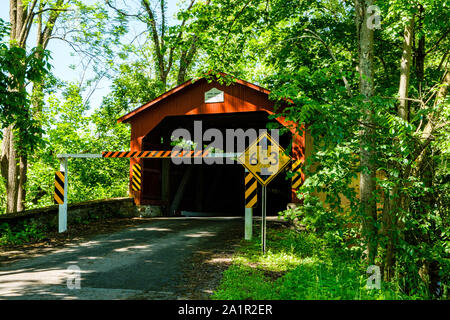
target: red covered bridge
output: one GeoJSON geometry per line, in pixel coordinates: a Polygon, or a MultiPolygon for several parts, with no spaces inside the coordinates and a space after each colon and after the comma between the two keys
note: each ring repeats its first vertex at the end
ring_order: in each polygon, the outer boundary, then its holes
{"type": "MultiPolygon", "coordinates": [[[[265,129],[270,121],[268,116],[274,113],[274,102],[269,99],[269,91],[257,85],[238,79],[227,85],[215,80],[203,78],[194,81],[190,80],[176,87],[118,119],[118,122],[131,123],[130,151],[161,150],[172,150],[171,135],[176,128],[187,128],[193,138],[194,121],[202,121],[202,129],[217,128],[225,135],[225,129],[265,129]],[[212,89],[220,93],[221,100],[208,100],[204,95],[212,89]]],[[[154,205],[162,207],[166,215],[177,215],[181,210],[214,213],[225,215],[244,215],[244,167],[236,162],[232,164],[189,164],[176,165],[169,159],[142,159],[132,158],[130,165],[130,182],[133,163],[140,163],[142,168],[142,187],[140,191],[130,190],[138,205],[154,205]]],[[[285,174],[280,174],[268,185],[268,214],[273,214],[286,208],[287,203],[298,201],[285,174]]],[[[286,148],[292,143],[291,158],[304,160],[305,148],[305,135],[297,135],[291,123],[291,133],[282,135],[279,142],[282,147],[286,148]]],[[[276,119],[281,125],[288,126],[284,118],[280,117],[276,119]]],[[[228,76],[221,73],[222,78],[228,76]]],[[[245,150],[236,150],[237,153],[245,150]]],[[[200,144],[197,148],[203,148],[200,144]]]]}

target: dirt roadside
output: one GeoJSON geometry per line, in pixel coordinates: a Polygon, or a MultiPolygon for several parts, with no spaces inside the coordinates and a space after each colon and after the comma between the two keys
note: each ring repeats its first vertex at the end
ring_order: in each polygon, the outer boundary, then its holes
{"type": "Polygon", "coordinates": [[[185,261],[185,266],[183,272],[184,284],[181,284],[178,291],[183,299],[194,300],[205,300],[210,299],[213,292],[218,286],[222,278],[222,273],[231,265],[234,252],[240,246],[242,242],[243,233],[241,229],[229,229],[219,233],[214,241],[209,242],[207,247],[203,247],[202,250],[195,251],[192,256],[185,261]]]}

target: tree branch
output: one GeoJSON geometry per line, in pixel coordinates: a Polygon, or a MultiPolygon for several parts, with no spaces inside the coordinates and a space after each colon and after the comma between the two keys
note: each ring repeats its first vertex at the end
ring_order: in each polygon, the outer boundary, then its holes
{"type": "MultiPolygon", "coordinates": [[[[42,45],[44,49],[47,47],[50,37],[53,31],[54,25],[60,14],[61,10],[56,10],[51,13],[49,18],[43,31],[41,35],[42,37],[42,45]]],[[[64,0],[59,0],[56,5],[61,6],[64,2],[64,0]]]]}
{"type": "Polygon", "coordinates": [[[443,34],[436,42],[433,46],[433,47],[426,51],[425,54],[426,55],[428,54],[437,48],[440,42],[449,34],[450,30],[449,28],[447,31],[443,33],[443,34]]]}
{"type": "Polygon", "coordinates": [[[142,0],[141,2],[144,7],[144,8],[147,13],[149,19],[150,20],[146,23],[149,24],[151,28],[153,40],[154,40],[155,52],[157,57],[160,74],[162,76],[166,75],[165,74],[165,70],[164,61],[162,54],[162,47],[161,47],[159,38],[156,26],[156,23],[153,12],[148,1],[149,0],[142,0]]]}
{"type": "Polygon", "coordinates": [[[226,36],[225,41],[223,45],[223,51],[221,52],[224,52],[227,43],[229,39],[229,36],[234,25],[237,19],[248,6],[252,1],[253,0],[249,0],[233,19],[233,20],[226,36]]]}
{"type": "MultiPolygon", "coordinates": [[[[321,37],[316,33],[306,28],[304,31],[311,33],[313,36],[323,44],[329,53],[335,63],[337,63],[338,62],[336,58],[333,53],[329,47],[321,37]]],[[[342,79],[344,83],[346,89],[349,96],[350,97],[352,97],[352,94],[351,89],[345,76],[343,75],[342,74],[342,79]]],[[[343,73],[342,69],[340,69],[340,72],[343,73]]]]}
{"type": "Polygon", "coordinates": [[[109,7],[117,12],[122,15],[128,17],[134,17],[140,19],[140,17],[143,15],[139,14],[130,14],[116,7],[111,4],[110,0],[106,0],[105,2],[109,7]]]}
{"type": "Polygon", "coordinates": [[[48,11],[59,12],[72,11],[74,11],[70,9],[58,8],[47,8],[36,12],[35,14],[40,14],[48,11]]]}
{"type": "Polygon", "coordinates": [[[27,12],[28,7],[23,9],[24,10],[25,20],[23,23],[22,28],[20,31],[18,39],[19,39],[19,43],[25,45],[25,42],[28,35],[30,31],[31,27],[35,14],[34,12],[33,12],[38,0],[34,0],[32,4],[31,5],[29,12],[27,12]]]}

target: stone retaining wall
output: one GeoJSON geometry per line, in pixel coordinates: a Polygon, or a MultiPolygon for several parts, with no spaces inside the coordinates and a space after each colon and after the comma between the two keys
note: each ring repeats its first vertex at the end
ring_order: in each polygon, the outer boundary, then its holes
{"type": "MultiPolygon", "coordinates": [[[[68,205],[68,211],[67,216],[68,226],[88,220],[106,219],[110,217],[134,217],[138,215],[138,212],[132,198],[114,198],[112,199],[87,201],[68,205]]],[[[0,225],[3,223],[9,223],[11,226],[24,221],[33,222],[39,225],[44,225],[49,228],[57,228],[58,224],[58,205],[51,206],[37,209],[28,210],[16,213],[0,215],[0,225]]]]}

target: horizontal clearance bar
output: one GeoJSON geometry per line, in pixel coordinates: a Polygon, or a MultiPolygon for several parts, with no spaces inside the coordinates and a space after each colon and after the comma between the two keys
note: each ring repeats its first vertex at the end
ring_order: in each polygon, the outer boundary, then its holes
{"type": "Polygon", "coordinates": [[[185,152],[182,155],[181,152],[174,151],[147,151],[125,152],[102,152],[102,154],[58,154],[56,158],[170,158],[174,157],[187,158],[203,157],[212,158],[235,158],[239,157],[242,153],[210,153],[198,151],[194,153],[195,152],[185,152]],[[164,154],[167,152],[167,155],[164,154]]]}
{"type": "Polygon", "coordinates": [[[89,154],[85,153],[87,154],[59,154],[58,153],[57,158],[102,158],[102,154],[89,154]]]}
{"type": "Polygon", "coordinates": [[[242,154],[238,153],[210,153],[208,150],[204,151],[200,150],[196,151],[169,151],[112,151],[102,152],[102,156],[105,158],[196,158],[201,157],[214,158],[218,157],[233,158],[238,157],[242,154]]]}

